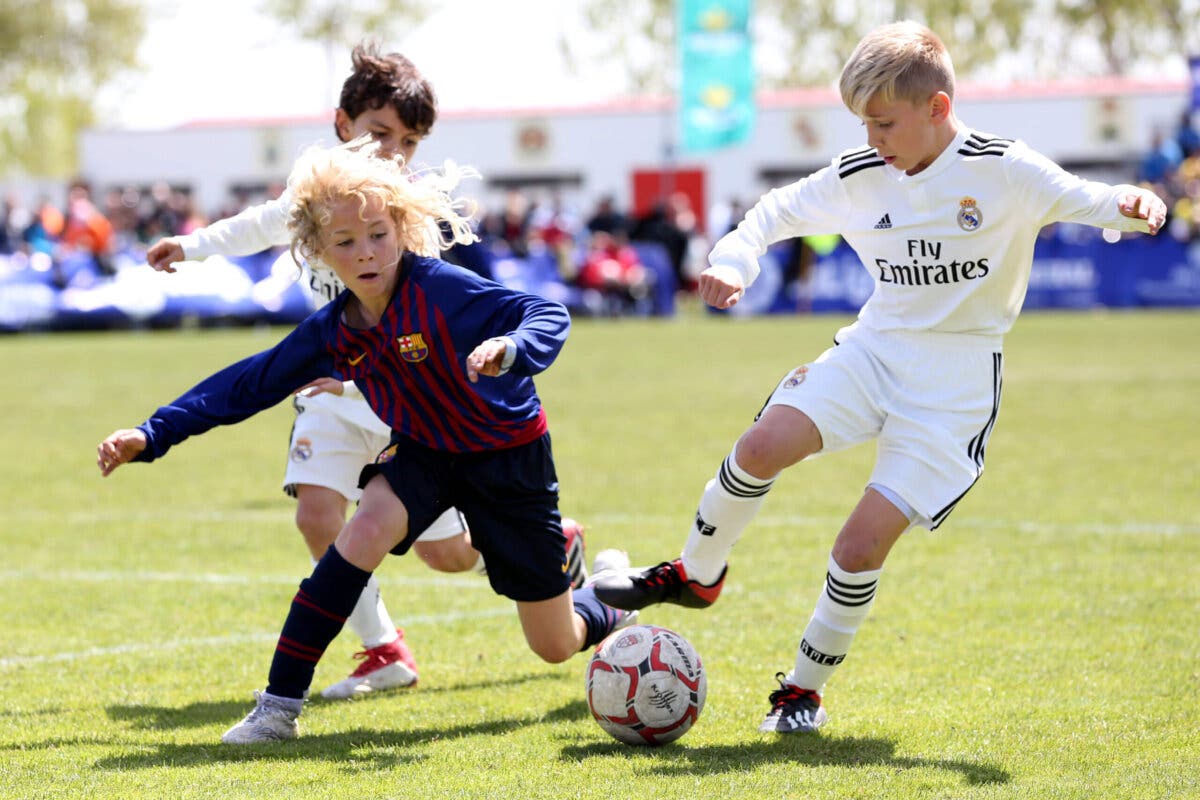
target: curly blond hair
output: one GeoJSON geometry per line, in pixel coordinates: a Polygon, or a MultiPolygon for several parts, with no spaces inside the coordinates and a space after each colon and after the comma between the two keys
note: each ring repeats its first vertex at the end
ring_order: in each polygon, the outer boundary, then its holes
{"type": "Polygon", "coordinates": [[[450,193],[465,178],[479,176],[475,170],[446,161],[440,171],[430,170],[415,172],[407,168],[401,155],[394,158],[381,156],[379,144],[367,135],[333,148],[313,147],[304,152],[294,166],[287,182],[291,203],[287,225],[291,236],[291,252],[296,261],[320,261],[324,246],[321,233],[332,222],[332,206],[348,198],[357,199],[364,210],[370,199],[378,199],[388,211],[394,223],[400,248],[420,255],[434,256],[456,243],[478,241],[470,226],[470,218],[475,209],[473,201],[453,198],[450,193]]]}

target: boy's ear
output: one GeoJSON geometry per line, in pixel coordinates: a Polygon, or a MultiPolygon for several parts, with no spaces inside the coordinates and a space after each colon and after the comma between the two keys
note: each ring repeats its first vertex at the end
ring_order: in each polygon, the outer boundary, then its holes
{"type": "Polygon", "coordinates": [[[932,95],[929,102],[930,120],[936,123],[944,122],[949,116],[951,109],[951,101],[949,95],[943,91],[938,91],[932,95]]]}
{"type": "Polygon", "coordinates": [[[353,126],[349,117],[345,110],[339,107],[335,112],[335,131],[342,142],[346,142],[350,140],[353,126]]]}

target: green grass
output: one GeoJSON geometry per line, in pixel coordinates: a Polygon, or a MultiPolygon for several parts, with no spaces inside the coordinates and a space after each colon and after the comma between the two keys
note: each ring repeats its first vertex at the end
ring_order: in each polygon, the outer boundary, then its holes
{"type": "MultiPolygon", "coordinates": [[[[657,751],[628,748],[608,738],[588,716],[582,690],[585,656],[557,666],[543,664],[525,648],[511,605],[477,577],[434,574],[411,558],[388,560],[379,573],[393,615],[405,626],[423,670],[419,687],[352,703],[312,702],[297,742],[240,750],[218,745],[219,734],[248,710],[250,690],[263,686],[276,634],[308,559],[279,485],[291,412],[286,406],[186,443],[156,465],[130,465],[102,481],[94,465],[96,443],[113,429],[131,425],[217,367],[275,342],[284,331],[260,330],[0,337],[0,355],[10,384],[0,396],[6,456],[0,464],[0,796],[7,798],[429,797],[564,798],[1200,798],[1200,441],[1194,411],[1200,392],[1200,315],[1193,313],[1026,315],[1008,340],[1003,410],[988,449],[988,472],[937,533],[908,533],[888,561],[875,608],[825,695],[833,720],[821,736],[777,738],[756,733],[775,671],[787,669],[821,583],[831,539],[863,488],[874,452],[869,445],[785,472],[736,551],[725,595],[710,612],[655,608],[645,619],[677,629],[693,641],[708,665],[709,700],[699,723],[682,741],[657,751]]],[[[588,524],[590,549],[624,546],[640,564],[678,553],[702,487],[783,372],[822,351],[843,318],[719,320],[690,314],[668,322],[578,323],[559,362],[538,380],[553,432],[566,512],[588,524]]],[[[317,670],[318,686],[343,677],[357,643],[342,635],[317,670]]]]}

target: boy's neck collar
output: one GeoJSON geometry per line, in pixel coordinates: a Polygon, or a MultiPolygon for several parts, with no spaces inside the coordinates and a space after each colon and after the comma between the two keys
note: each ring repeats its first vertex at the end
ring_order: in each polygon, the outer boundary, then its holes
{"type": "Polygon", "coordinates": [[[955,119],[947,122],[946,128],[940,131],[937,141],[940,146],[936,154],[917,170],[912,172],[907,171],[902,173],[902,179],[919,179],[940,171],[951,159],[952,154],[958,149],[956,143],[965,138],[970,131],[955,119]]]}

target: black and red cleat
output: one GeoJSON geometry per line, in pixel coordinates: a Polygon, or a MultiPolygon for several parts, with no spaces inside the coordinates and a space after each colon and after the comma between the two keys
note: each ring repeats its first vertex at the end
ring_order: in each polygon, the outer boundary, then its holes
{"type": "Polygon", "coordinates": [[[705,585],[689,579],[680,558],[649,568],[607,572],[597,576],[592,584],[597,597],[604,603],[614,607],[629,610],[637,610],[653,604],[670,603],[691,608],[706,608],[714,603],[722,590],[728,567],[723,569],[719,577],[713,584],[705,585]]]}

